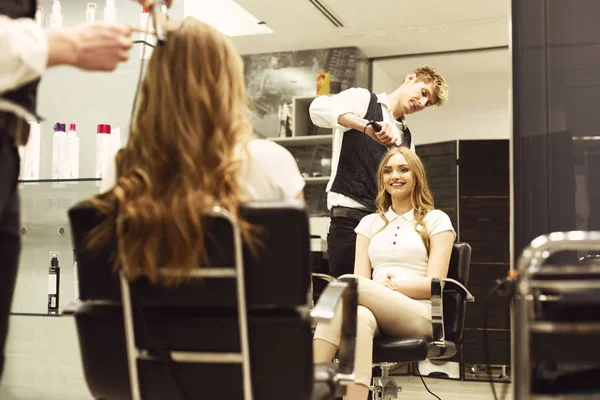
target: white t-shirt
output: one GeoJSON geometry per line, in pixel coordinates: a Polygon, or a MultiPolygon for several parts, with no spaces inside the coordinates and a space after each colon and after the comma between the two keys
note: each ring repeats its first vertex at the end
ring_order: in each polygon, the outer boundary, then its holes
{"type": "MultiPolygon", "coordinates": [[[[391,208],[384,214],[390,223],[381,231],[385,223],[382,217],[376,213],[365,216],[354,231],[370,239],[368,253],[373,271],[372,279],[380,282],[385,280],[388,271],[398,278],[411,279],[426,276],[428,263],[428,253],[420,235],[415,229],[415,219],[413,210],[399,216],[391,208]]],[[[432,210],[425,216],[424,221],[429,237],[445,231],[451,231],[455,234],[451,221],[447,214],[440,210],[432,210]]]]}
{"type": "MultiPolygon", "coordinates": [[[[276,143],[265,140],[255,139],[249,142],[248,148],[250,156],[249,160],[245,159],[240,178],[240,183],[245,190],[249,201],[277,201],[296,198],[304,188],[305,182],[292,155],[284,148],[276,143]]],[[[111,162],[104,174],[101,183],[100,191],[105,192],[114,186],[116,182],[116,164],[111,162]]]]}

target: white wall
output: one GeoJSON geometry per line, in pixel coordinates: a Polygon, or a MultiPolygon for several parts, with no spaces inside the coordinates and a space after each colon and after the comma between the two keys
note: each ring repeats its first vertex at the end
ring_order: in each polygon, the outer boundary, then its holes
{"type": "Polygon", "coordinates": [[[438,69],[448,82],[450,94],[448,103],[442,107],[432,107],[414,115],[407,116],[407,121],[412,133],[415,145],[460,139],[508,139],[510,134],[509,127],[509,94],[511,72],[510,53],[508,49],[492,50],[412,57],[405,57],[373,61],[372,88],[375,93],[386,92],[390,93],[400,85],[407,73],[417,66],[427,64],[438,69]]]}

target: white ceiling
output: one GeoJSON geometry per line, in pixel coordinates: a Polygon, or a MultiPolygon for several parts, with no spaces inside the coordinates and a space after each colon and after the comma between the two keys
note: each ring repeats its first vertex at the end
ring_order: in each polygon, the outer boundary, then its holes
{"type": "Polygon", "coordinates": [[[418,1],[394,0],[320,0],[345,26],[337,28],[307,0],[235,0],[243,7],[274,30],[274,34],[231,38],[241,54],[247,54],[337,47],[358,46],[369,58],[388,56],[508,45],[509,40],[509,0],[422,0],[418,1]]]}

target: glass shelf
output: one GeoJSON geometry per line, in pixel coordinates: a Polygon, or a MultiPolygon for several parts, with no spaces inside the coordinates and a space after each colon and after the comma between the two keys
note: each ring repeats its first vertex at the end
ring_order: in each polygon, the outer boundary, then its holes
{"type": "Polygon", "coordinates": [[[48,283],[48,271],[50,264],[50,253],[58,253],[60,273],[59,315],[74,298],[74,260],[70,229],[67,212],[69,208],[80,201],[91,197],[99,192],[100,179],[92,178],[84,178],[76,180],[53,180],[23,181],[18,184],[21,200],[21,227],[22,249],[11,315],[58,316],[47,313],[48,283]]]}
{"type": "Polygon", "coordinates": [[[17,183],[25,183],[23,184],[32,183],[57,183],[80,182],[100,182],[102,178],[78,178],[76,179],[49,179],[27,180],[23,180],[19,179],[17,183]]]}
{"type": "Polygon", "coordinates": [[[16,316],[35,317],[61,317],[64,315],[60,314],[53,314],[33,313],[29,313],[15,312],[11,312],[10,315],[12,316],[16,316]]]}

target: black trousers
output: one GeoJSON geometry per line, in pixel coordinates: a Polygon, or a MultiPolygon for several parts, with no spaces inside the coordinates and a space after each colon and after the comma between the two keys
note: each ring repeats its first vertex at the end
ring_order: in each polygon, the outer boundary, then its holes
{"type": "Polygon", "coordinates": [[[4,349],[8,332],[9,315],[17,276],[19,256],[21,250],[19,196],[17,186],[20,163],[19,155],[15,145],[5,128],[0,128],[0,377],[1,377],[4,365],[4,349]]]}
{"type": "Polygon", "coordinates": [[[369,211],[356,210],[356,216],[352,217],[338,217],[332,210],[329,230],[327,238],[329,262],[329,274],[337,278],[338,277],[345,274],[352,274],[354,271],[354,266],[356,246],[356,234],[354,230],[362,218],[370,213],[369,211]]]}

